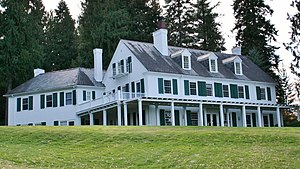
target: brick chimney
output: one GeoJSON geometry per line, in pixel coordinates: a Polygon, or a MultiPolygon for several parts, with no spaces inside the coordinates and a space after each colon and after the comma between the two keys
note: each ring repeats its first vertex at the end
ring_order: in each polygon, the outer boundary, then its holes
{"type": "Polygon", "coordinates": [[[165,56],[169,56],[168,45],[168,32],[166,24],[163,18],[159,23],[158,26],[159,29],[157,31],[153,32],[153,40],[154,46],[161,54],[165,56]]]}

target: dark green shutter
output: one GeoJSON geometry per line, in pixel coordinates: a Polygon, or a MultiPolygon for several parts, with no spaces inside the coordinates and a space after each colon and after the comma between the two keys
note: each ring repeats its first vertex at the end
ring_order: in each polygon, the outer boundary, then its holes
{"type": "Polygon", "coordinates": [[[162,108],[160,111],[160,125],[163,126],[165,125],[165,122],[164,111],[162,108]]]}
{"type": "Polygon", "coordinates": [[[73,101],[73,105],[76,105],[76,90],[74,90],[72,91],[73,101]]]}
{"type": "Polygon", "coordinates": [[[60,92],[60,105],[61,107],[64,106],[64,92],[60,92]]]}
{"type": "Polygon", "coordinates": [[[233,84],[230,84],[230,88],[231,98],[238,98],[238,89],[237,85],[233,84]]]}
{"type": "Polygon", "coordinates": [[[185,95],[190,95],[189,82],[189,80],[184,80],[184,87],[185,95]]]}
{"type": "Polygon", "coordinates": [[[180,119],[179,116],[180,118],[179,114],[179,110],[175,110],[175,125],[178,126],[180,125],[180,119]]]}
{"type": "Polygon", "coordinates": [[[206,89],[206,82],[204,82],[198,81],[198,95],[201,96],[207,96],[206,89]]]}
{"type": "Polygon", "coordinates": [[[141,81],[141,93],[145,93],[145,88],[144,79],[139,80],[141,81]]]}
{"type": "Polygon", "coordinates": [[[256,122],[256,113],[252,113],[253,127],[257,127],[256,122]]]}
{"type": "Polygon", "coordinates": [[[40,105],[41,109],[44,109],[45,107],[45,95],[40,95],[40,105]]]}
{"type": "Polygon", "coordinates": [[[222,84],[223,83],[214,83],[215,97],[223,97],[222,84]]]}
{"type": "Polygon", "coordinates": [[[256,90],[257,100],[261,100],[261,96],[260,87],[258,86],[256,86],[256,90]]]}
{"type": "Polygon", "coordinates": [[[249,86],[247,85],[245,85],[245,89],[246,99],[250,99],[249,86]]]}
{"type": "Polygon", "coordinates": [[[33,96],[29,96],[29,110],[33,110],[33,96]]]}
{"type": "Polygon", "coordinates": [[[83,91],[83,101],[86,101],[86,91],[83,91]]]}
{"type": "Polygon", "coordinates": [[[268,101],[271,101],[271,91],[270,87],[267,87],[267,95],[268,101]]]}
{"type": "MultiPolygon", "coordinates": [[[[95,91],[92,91],[92,99],[94,100],[96,98],[96,94],[95,91]]],[[[129,84],[127,84],[128,86],[128,90],[129,90],[129,84]]],[[[127,92],[128,92],[128,91],[127,91],[127,92]]]]}
{"type": "Polygon", "coordinates": [[[21,111],[21,98],[17,98],[17,110],[18,112],[21,111]]]}
{"type": "Polygon", "coordinates": [[[187,115],[187,125],[190,126],[192,125],[191,116],[191,111],[189,110],[186,111],[187,115]]]}
{"type": "Polygon", "coordinates": [[[53,93],[53,107],[57,107],[58,103],[58,97],[57,93],[53,93]]]}
{"type": "Polygon", "coordinates": [[[163,78],[158,78],[158,93],[160,94],[164,94],[163,83],[163,78]]]}
{"type": "Polygon", "coordinates": [[[173,90],[173,94],[176,95],[178,95],[178,88],[177,79],[172,79],[173,90]]]}

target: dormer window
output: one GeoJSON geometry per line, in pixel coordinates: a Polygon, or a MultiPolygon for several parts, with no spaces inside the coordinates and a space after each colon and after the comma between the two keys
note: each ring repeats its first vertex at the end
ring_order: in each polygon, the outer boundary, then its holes
{"type": "Polygon", "coordinates": [[[222,59],[222,63],[226,65],[231,71],[237,75],[241,75],[243,74],[242,67],[242,59],[238,56],[233,56],[228,58],[227,58],[223,60],[222,59]]]}
{"type": "Polygon", "coordinates": [[[187,70],[191,70],[191,53],[186,49],[182,50],[180,50],[172,54],[171,57],[176,62],[180,65],[182,69],[187,70]]]}
{"type": "Polygon", "coordinates": [[[204,66],[208,69],[207,70],[213,73],[218,73],[218,66],[217,62],[218,58],[213,52],[209,52],[211,53],[208,53],[204,55],[198,56],[197,61],[198,61],[204,66]]]}
{"type": "Polygon", "coordinates": [[[217,63],[216,59],[210,59],[210,72],[217,72],[217,63]]]}
{"type": "Polygon", "coordinates": [[[190,66],[191,65],[190,62],[190,56],[183,56],[183,69],[191,70],[189,69],[191,69],[190,66]]]}
{"type": "Polygon", "coordinates": [[[240,75],[242,75],[242,69],[241,64],[242,66],[241,62],[235,62],[235,74],[240,75]]]}

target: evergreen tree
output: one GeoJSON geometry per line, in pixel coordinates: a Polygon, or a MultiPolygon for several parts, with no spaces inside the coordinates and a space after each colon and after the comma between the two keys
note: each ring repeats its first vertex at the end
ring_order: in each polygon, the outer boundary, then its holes
{"type": "Polygon", "coordinates": [[[77,36],[75,28],[75,22],[72,18],[68,7],[65,1],[61,0],[58,5],[57,9],[55,9],[55,17],[52,12],[49,12],[46,32],[47,38],[45,49],[46,55],[46,59],[44,63],[44,67],[46,71],[50,71],[70,68],[72,64],[77,58],[76,41],[76,36],[77,36]]]}
{"type": "Polygon", "coordinates": [[[233,30],[237,32],[236,38],[237,44],[242,47],[242,54],[252,57],[250,51],[254,50],[261,54],[261,58],[265,64],[264,67],[260,67],[266,72],[267,72],[274,77],[274,72],[273,74],[272,68],[277,68],[279,61],[279,56],[275,54],[275,50],[279,48],[276,47],[269,44],[273,41],[276,41],[277,32],[278,32],[273,24],[271,24],[269,19],[266,19],[272,15],[273,11],[270,7],[264,3],[264,0],[235,0],[233,6],[234,11],[234,15],[236,20],[235,26],[233,30]]]}
{"type": "Polygon", "coordinates": [[[300,1],[298,0],[293,0],[291,4],[291,6],[292,6],[297,9],[297,13],[293,15],[288,14],[288,19],[291,23],[291,33],[290,42],[285,44],[286,49],[289,50],[293,54],[294,58],[293,62],[291,64],[291,69],[293,73],[300,77],[300,69],[299,71],[300,64],[299,66],[300,58],[300,47],[299,49],[300,43],[300,1]]]}
{"type": "Polygon", "coordinates": [[[224,44],[225,44],[224,40],[219,29],[221,25],[219,25],[221,24],[216,22],[216,18],[220,15],[212,11],[220,4],[218,3],[217,5],[210,7],[211,6],[210,2],[207,1],[209,0],[197,0],[197,2],[193,7],[195,8],[194,21],[194,32],[196,34],[195,39],[195,47],[203,50],[216,51],[220,51],[225,50],[224,44]]]}
{"type": "MultiPolygon", "coordinates": [[[[263,0],[235,0],[233,6],[234,11],[234,15],[236,20],[235,26],[233,30],[237,33],[236,37],[237,45],[242,47],[242,55],[246,55],[263,70],[267,73],[274,79],[277,84],[276,89],[276,94],[278,98],[284,98],[283,94],[281,82],[280,77],[273,72],[278,69],[278,65],[280,61],[279,56],[275,54],[275,50],[279,48],[274,46],[269,43],[276,41],[277,32],[278,32],[268,18],[272,15],[273,11],[270,6],[265,4],[263,0]]],[[[279,99],[279,103],[282,101],[279,99]]]]}
{"type": "Polygon", "coordinates": [[[130,30],[130,34],[129,39],[134,40],[146,42],[152,42],[152,33],[156,30],[158,22],[159,22],[161,13],[161,9],[159,3],[155,0],[128,0],[126,6],[129,13],[131,19],[131,23],[129,28],[130,30]]]}
{"type": "Polygon", "coordinates": [[[167,23],[169,34],[169,43],[172,45],[177,46],[190,47],[194,46],[193,29],[193,21],[192,16],[193,10],[191,6],[192,6],[190,0],[166,0],[166,15],[167,23]]]}
{"type": "MultiPolygon", "coordinates": [[[[2,95],[11,90],[11,89],[24,82],[33,76],[33,69],[41,66],[43,55],[43,43],[44,39],[43,28],[43,22],[42,20],[45,13],[43,5],[41,0],[20,0],[18,1],[2,0],[0,4],[4,9],[0,18],[1,22],[0,27],[1,28],[0,35],[0,93],[2,95]]],[[[4,111],[6,103],[1,98],[1,112],[4,111]]]]}
{"type": "Polygon", "coordinates": [[[125,7],[124,3],[121,2],[121,0],[85,0],[82,4],[82,8],[83,12],[79,17],[79,55],[78,62],[81,66],[88,67],[93,67],[93,55],[92,50],[95,48],[103,48],[103,69],[107,68],[114,52],[118,43],[121,38],[126,38],[130,34],[129,29],[131,22],[129,15],[129,13],[125,7]]]}

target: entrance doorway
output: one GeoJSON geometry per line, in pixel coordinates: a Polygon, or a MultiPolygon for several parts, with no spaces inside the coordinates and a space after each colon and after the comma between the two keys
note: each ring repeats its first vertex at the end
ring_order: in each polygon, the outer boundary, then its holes
{"type": "Polygon", "coordinates": [[[206,122],[207,126],[218,126],[218,121],[217,114],[213,113],[208,113],[210,114],[206,114],[206,122]]]}

